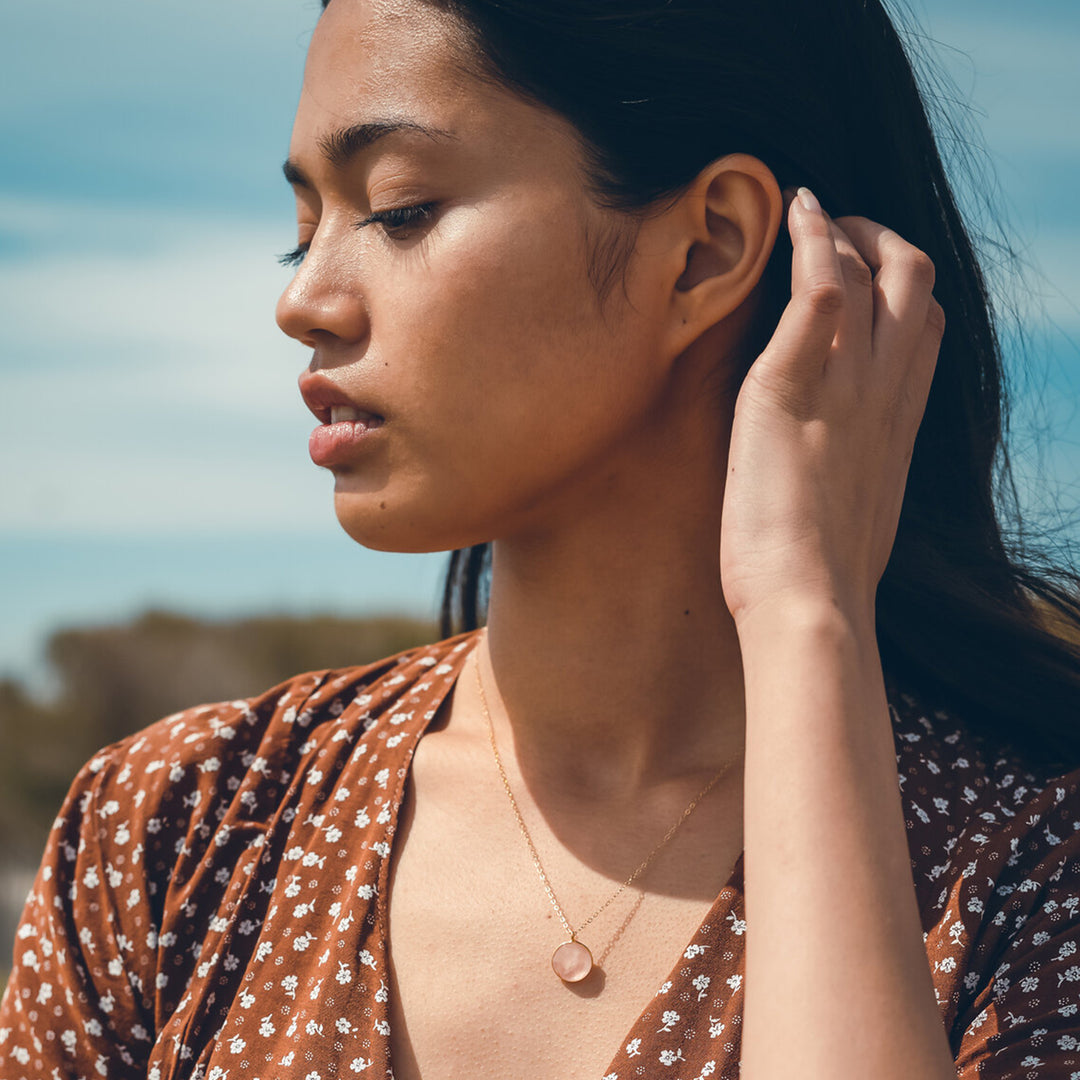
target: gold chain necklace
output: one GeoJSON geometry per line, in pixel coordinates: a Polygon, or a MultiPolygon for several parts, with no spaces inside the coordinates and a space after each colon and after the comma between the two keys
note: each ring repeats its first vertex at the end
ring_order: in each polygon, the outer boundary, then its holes
{"type": "Polygon", "coordinates": [[[555,949],[550,960],[554,971],[564,982],[575,983],[585,979],[593,969],[593,957],[591,951],[577,939],[577,933],[586,927],[614,902],[633,881],[643,872],[663,846],[668,842],[693,811],[702,798],[708,793],[735,762],[728,762],[700,793],[691,801],[677,821],[626,881],[622,883],[613,895],[576,930],[570,926],[557,900],[549,880],[542,866],[538,853],[526,826],[511,788],[497,748],[493,726],[482,679],[478,650],[474,657],[477,687],[482,707],[488,726],[490,742],[501,778],[520,830],[528,845],[535,866],[547,894],[569,937],[555,949]]]}

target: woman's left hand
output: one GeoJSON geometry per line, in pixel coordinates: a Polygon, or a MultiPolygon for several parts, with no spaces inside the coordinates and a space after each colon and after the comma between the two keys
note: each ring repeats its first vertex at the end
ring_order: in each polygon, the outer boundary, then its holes
{"type": "Polygon", "coordinates": [[[891,231],[864,218],[848,217],[831,222],[807,191],[792,201],[787,217],[794,248],[791,299],[770,342],[748,373],[736,401],[723,504],[720,553],[723,596],[738,624],[752,612],[794,603],[824,603],[859,617],[873,614],[875,593],[893,546],[916,434],[923,415],[945,325],[943,310],[933,297],[934,269],[931,259],[891,231]]]}

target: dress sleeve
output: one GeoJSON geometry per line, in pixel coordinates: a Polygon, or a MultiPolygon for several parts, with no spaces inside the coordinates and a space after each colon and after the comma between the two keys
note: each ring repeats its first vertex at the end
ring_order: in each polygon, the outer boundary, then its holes
{"type": "Polygon", "coordinates": [[[956,1058],[958,1080],[1080,1080],[1080,771],[1051,782],[1038,801],[1016,814],[1006,869],[993,893],[1001,902],[988,921],[996,936],[991,959],[968,1014],[956,1058]]]}
{"type": "Polygon", "coordinates": [[[122,766],[122,742],[104,750],[80,770],[69,791],[51,831],[46,849],[16,932],[10,977],[0,1007],[0,1074],[11,1080],[101,1080],[124,1080],[146,1075],[144,1065],[151,1043],[155,939],[148,889],[131,887],[130,871],[140,858],[140,844],[130,842],[137,829],[137,809],[113,799],[109,781],[122,766]]]}

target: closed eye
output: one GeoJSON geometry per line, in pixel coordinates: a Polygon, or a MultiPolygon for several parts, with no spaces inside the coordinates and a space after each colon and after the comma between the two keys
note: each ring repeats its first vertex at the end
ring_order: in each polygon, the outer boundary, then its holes
{"type": "MultiPolygon", "coordinates": [[[[433,218],[437,203],[427,203],[384,210],[372,214],[367,218],[355,223],[354,227],[358,229],[374,224],[379,225],[388,236],[397,239],[404,239],[429,222],[433,218]]],[[[278,256],[278,262],[284,267],[298,267],[303,261],[311,245],[305,242],[292,250],[278,256]]]]}
{"type": "Polygon", "coordinates": [[[435,202],[389,209],[373,213],[367,218],[356,223],[354,227],[358,229],[377,223],[389,237],[402,240],[411,233],[429,223],[433,217],[436,206],[435,202]]]}

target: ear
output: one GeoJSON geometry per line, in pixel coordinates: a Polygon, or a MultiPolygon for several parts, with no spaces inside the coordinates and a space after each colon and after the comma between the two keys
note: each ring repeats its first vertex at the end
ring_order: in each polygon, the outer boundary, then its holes
{"type": "Polygon", "coordinates": [[[762,161],[747,154],[732,154],[709,164],[664,215],[669,241],[673,240],[668,291],[670,356],[678,355],[705,333],[739,309],[761,279],[777,238],[783,214],[783,198],[774,174],[762,161]]]}

